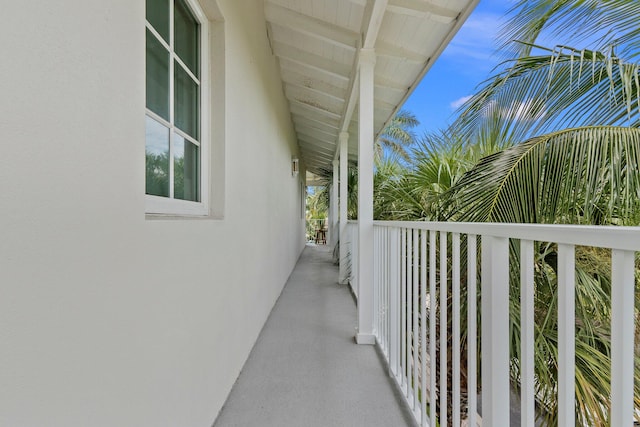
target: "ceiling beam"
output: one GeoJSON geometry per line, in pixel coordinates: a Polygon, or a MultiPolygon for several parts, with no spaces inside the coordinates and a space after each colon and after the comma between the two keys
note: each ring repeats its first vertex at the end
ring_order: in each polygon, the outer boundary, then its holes
{"type": "Polygon", "coordinates": [[[429,1],[417,0],[389,0],[388,11],[397,14],[413,16],[420,18],[424,18],[427,15],[431,15],[430,17],[436,21],[448,24],[457,19],[459,12],[455,10],[445,7],[436,5],[429,1]]]}
{"type": "Polygon", "coordinates": [[[378,35],[384,16],[388,4],[388,0],[373,0],[373,5],[368,20],[362,45],[362,49],[374,49],[378,35]]]}
{"type": "Polygon", "coordinates": [[[265,2],[265,11],[266,19],[272,23],[295,31],[317,39],[319,39],[337,46],[349,49],[355,51],[360,42],[360,34],[342,27],[295,11],[275,4],[270,2],[265,2]]]}

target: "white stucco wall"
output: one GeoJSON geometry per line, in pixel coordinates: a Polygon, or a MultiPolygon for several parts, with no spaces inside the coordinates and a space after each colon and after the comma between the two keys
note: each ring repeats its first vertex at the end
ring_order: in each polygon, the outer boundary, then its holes
{"type": "Polygon", "coordinates": [[[295,151],[294,137],[275,63],[268,45],[261,0],[221,0],[219,5],[225,20],[226,43],[225,160],[225,217],[221,220],[148,220],[144,213],[144,0],[65,0],[56,2],[6,2],[0,15],[0,134],[2,150],[0,154],[0,426],[120,426],[211,426],[304,245],[299,180],[290,174],[290,160],[295,151]]]}

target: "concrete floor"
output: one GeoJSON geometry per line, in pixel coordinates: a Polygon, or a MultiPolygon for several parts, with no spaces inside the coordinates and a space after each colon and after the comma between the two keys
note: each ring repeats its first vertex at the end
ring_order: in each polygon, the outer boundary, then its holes
{"type": "Polygon", "coordinates": [[[338,271],[331,261],[330,247],[310,245],[306,247],[260,335],[241,373],[213,427],[245,426],[282,427],[345,426],[390,427],[414,425],[411,416],[401,400],[374,347],[355,344],[356,307],[347,286],[337,284],[338,271]]]}

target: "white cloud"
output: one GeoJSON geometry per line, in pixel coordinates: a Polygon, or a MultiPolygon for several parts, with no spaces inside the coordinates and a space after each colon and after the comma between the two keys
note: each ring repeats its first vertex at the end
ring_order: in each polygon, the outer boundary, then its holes
{"type": "Polygon", "coordinates": [[[460,98],[450,103],[450,107],[453,109],[457,109],[470,99],[473,96],[469,95],[460,98]]]}

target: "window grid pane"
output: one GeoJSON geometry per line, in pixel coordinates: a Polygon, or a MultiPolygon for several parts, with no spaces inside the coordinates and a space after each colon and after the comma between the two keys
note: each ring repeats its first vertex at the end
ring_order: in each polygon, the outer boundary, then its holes
{"type": "Polygon", "coordinates": [[[174,14],[174,48],[175,52],[195,76],[199,79],[199,25],[184,0],[176,0],[174,14]]]}
{"type": "Polygon", "coordinates": [[[170,0],[146,0],[146,19],[168,44],[169,40],[170,27],[169,23],[170,7],[170,0]]]}
{"type": "Polygon", "coordinates": [[[194,138],[199,141],[199,88],[197,84],[188,74],[177,61],[174,61],[174,114],[175,126],[194,138]]]}
{"type": "Polygon", "coordinates": [[[169,167],[170,163],[169,142],[169,129],[150,117],[146,115],[146,141],[145,145],[146,175],[146,193],[158,196],[169,197],[169,167]]]}
{"type": "Polygon", "coordinates": [[[170,70],[169,72],[170,57],[169,53],[155,36],[147,28],[146,33],[146,107],[165,119],[169,120],[169,86],[170,80],[169,81],[170,70]]]}
{"type": "Polygon", "coordinates": [[[173,138],[174,168],[174,198],[179,199],[193,201],[199,201],[199,147],[182,138],[179,134],[174,134],[173,138]]]}

